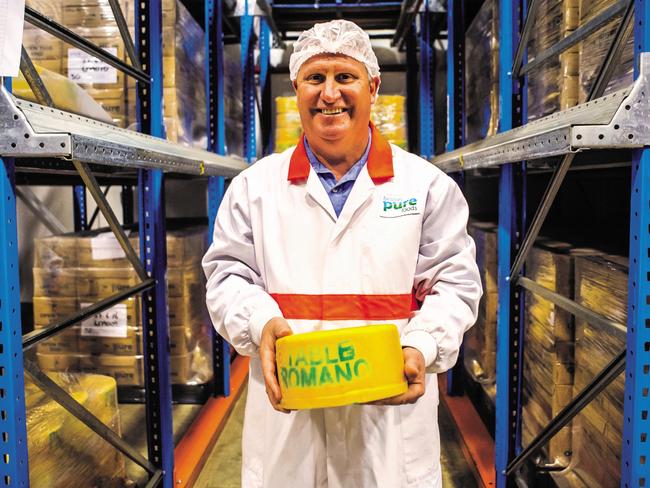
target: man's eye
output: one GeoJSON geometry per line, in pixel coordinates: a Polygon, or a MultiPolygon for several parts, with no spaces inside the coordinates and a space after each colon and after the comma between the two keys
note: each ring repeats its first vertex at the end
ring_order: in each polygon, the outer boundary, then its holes
{"type": "Polygon", "coordinates": [[[337,74],[337,80],[341,82],[344,82],[353,80],[353,78],[351,74],[347,73],[337,74]]]}
{"type": "Polygon", "coordinates": [[[322,75],[318,74],[312,74],[307,77],[307,81],[315,82],[319,82],[323,81],[324,77],[322,75]]]}

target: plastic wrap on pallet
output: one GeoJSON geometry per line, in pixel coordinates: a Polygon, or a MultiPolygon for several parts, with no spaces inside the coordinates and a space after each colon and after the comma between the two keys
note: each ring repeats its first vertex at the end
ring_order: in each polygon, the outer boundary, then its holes
{"type": "MultiPolygon", "coordinates": [[[[34,65],[41,78],[45,87],[50,95],[55,107],[67,111],[90,117],[103,122],[112,123],[113,119],[107,111],[85,91],[66,77],[55,72],[44,68],[39,64],[34,65]]],[[[32,101],[38,101],[21,72],[18,77],[12,79],[12,92],[16,97],[32,101]]]]}
{"type": "Polygon", "coordinates": [[[466,333],[464,343],[464,361],[465,367],[473,379],[484,384],[493,384],[496,376],[496,313],[498,302],[497,269],[497,227],[495,223],[473,222],[469,226],[469,232],[476,244],[476,257],[484,292],[479,305],[479,312],[476,324],[466,333]]]}
{"type": "MultiPolygon", "coordinates": [[[[577,103],[577,69],[578,49],[576,45],[558,57],[552,57],[536,68],[528,77],[528,121],[533,120],[570,107],[577,103]]],[[[577,26],[577,18],[578,0],[543,0],[539,3],[535,26],[528,45],[528,61],[533,61],[535,57],[556,44],[562,39],[574,31],[577,26]]]]}
{"type": "Polygon", "coordinates": [[[168,10],[163,10],[163,73],[164,97],[163,102],[166,133],[169,140],[189,145],[205,148],[207,143],[206,134],[206,99],[204,77],[205,48],[204,47],[204,32],[183,4],[179,0],[168,10]]]}
{"type": "MultiPolygon", "coordinates": [[[[107,488],[118,488],[127,486],[124,456],[61,406],[45,394],[26,377],[25,392],[30,485],[33,487],[64,488],[79,486],[99,486],[107,488]]],[[[50,377],[77,401],[117,434],[121,436],[121,429],[117,398],[116,382],[112,377],[90,374],[49,373],[50,377]]]]}
{"type": "Polygon", "coordinates": [[[243,113],[241,63],[230,51],[225,51],[224,60],[224,103],[225,133],[226,151],[228,154],[244,156],[243,131],[243,113]]]}
{"type": "MultiPolygon", "coordinates": [[[[626,258],[609,256],[576,257],[575,264],[575,297],[577,302],[621,325],[617,327],[605,327],[576,318],[574,395],[582,391],[603,368],[626,347],[627,294],[628,262],[626,258]]],[[[624,380],[622,374],[578,414],[573,423],[573,459],[568,472],[552,474],[559,486],[613,488],[620,486],[621,453],[623,418],[624,380]]]]}
{"type": "MultiPolygon", "coordinates": [[[[34,321],[36,329],[43,329],[100,300],[137,285],[140,281],[112,233],[85,232],[42,238],[35,241],[34,282],[34,321]]],[[[141,304],[139,297],[131,297],[38,344],[36,357],[41,368],[46,371],[80,371],[106,374],[115,378],[119,384],[143,386],[143,346],[141,304]]],[[[167,281],[171,371],[173,384],[203,384],[210,380],[212,372],[211,361],[210,324],[205,306],[205,284],[200,262],[207,246],[205,227],[191,227],[185,229],[168,231],[167,246],[167,281]]],[[[135,249],[139,249],[139,237],[135,234],[129,238],[135,249]]]]}
{"type": "MultiPolygon", "coordinates": [[[[42,67],[48,70],[56,73],[63,74],[62,65],[63,41],[37,27],[33,26],[29,22],[25,22],[23,33],[23,46],[33,62],[37,63],[42,67]]],[[[38,12],[58,23],[62,23],[62,8],[61,1],[43,0],[26,0],[25,5],[32,8],[38,12]]]]}
{"type": "MultiPolygon", "coordinates": [[[[574,375],[574,324],[572,315],[536,293],[526,292],[525,300],[523,377],[522,436],[523,446],[528,445],[550,421],[572,399],[574,375]]],[[[564,243],[539,239],[526,262],[526,276],[538,284],[569,299],[573,299],[573,261],[571,245],[564,243]]],[[[545,449],[549,463],[561,466],[567,466],[571,458],[571,426],[568,425],[555,435],[545,449]]]]}
{"type": "Polygon", "coordinates": [[[297,105],[297,100],[295,96],[280,96],[275,98],[276,109],[275,138],[275,152],[281,152],[294,146],[298,143],[302,131],[302,127],[297,105]]]}
{"type": "MultiPolygon", "coordinates": [[[[589,92],[599,69],[611,44],[617,29],[621,21],[621,16],[600,29],[579,44],[579,100],[581,104],[587,100],[589,92]]],[[[634,41],[633,33],[629,30],[628,39],[621,58],[616,66],[604,94],[622,89],[630,85],[633,79],[634,41]]],[[[580,0],[580,25],[585,23],[616,3],[616,0],[580,0]]],[[[630,24],[630,29],[634,26],[630,24]]]]}
{"type": "Polygon", "coordinates": [[[407,148],[407,135],[405,103],[405,97],[401,95],[378,95],[376,101],[372,107],[371,114],[371,119],[373,123],[379,131],[388,141],[405,149],[407,148]]]}
{"type": "Polygon", "coordinates": [[[468,143],[496,134],[498,127],[499,109],[498,100],[499,82],[498,3],[494,0],[486,0],[466,31],[465,46],[465,65],[466,69],[465,88],[465,101],[467,113],[466,128],[466,138],[468,143]]]}

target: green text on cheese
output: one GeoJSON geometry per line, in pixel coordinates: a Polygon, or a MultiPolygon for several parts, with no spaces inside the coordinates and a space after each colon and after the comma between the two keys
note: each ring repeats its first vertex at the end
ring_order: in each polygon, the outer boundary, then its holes
{"type": "Polygon", "coordinates": [[[348,340],[343,340],[336,346],[309,346],[305,349],[293,352],[289,356],[287,365],[280,368],[280,380],[285,388],[304,388],[343,384],[355,381],[368,375],[369,365],[366,359],[356,356],[354,345],[348,340]]]}

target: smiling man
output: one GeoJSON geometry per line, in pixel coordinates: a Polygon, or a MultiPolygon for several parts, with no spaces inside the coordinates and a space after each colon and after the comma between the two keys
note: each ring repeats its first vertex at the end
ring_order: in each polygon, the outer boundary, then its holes
{"type": "Polygon", "coordinates": [[[301,488],[441,487],[440,445],[437,421],[438,398],[436,373],[447,371],[456,361],[464,332],[474,323],[481,290],[472,241],[466,233],[468,206],[455,183],[431,164],[388,143],[370,122],[370,112],[380,85],[379,67],[367,34],[350,21],[338,20],[314,26],[300,35],[290,61],[290,75],[296,94],[304,135],[297,147],[261,160],[232,180],[216,219],[213,242],[203,261],[207,281],[207,304],[216,329],[239,353],[251,356],[249,383],[243,437],[242,487],[301,488]],[[373,323],[394,323],[399,327],[408,389],[405,394],[370,404],[289,412],[283,410],[275,365],[275,341],[293,333],[358,326],[373,323]]]}

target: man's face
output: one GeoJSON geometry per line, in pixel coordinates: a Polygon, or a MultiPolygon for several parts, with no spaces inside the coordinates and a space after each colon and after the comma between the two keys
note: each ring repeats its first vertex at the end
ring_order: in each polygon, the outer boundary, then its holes
{"type": "Polygon", "coordinates": [[[346,138],[363,137],[367,133],[371,106],[374,102],[379,84],[379,77],[369,79],[365,64],[344,55],[324,54],[310,58],[300,68],[294,86],[296,90],[298,107],[303,127],[308,140],[319,138],[333,142],[346,138]]]}

